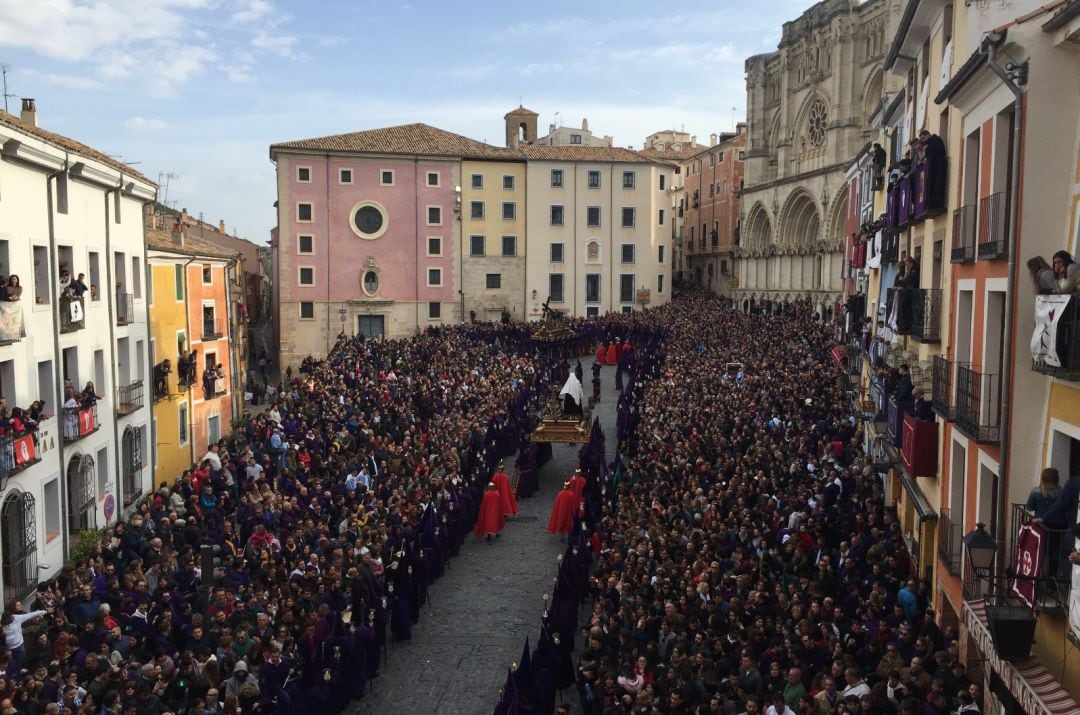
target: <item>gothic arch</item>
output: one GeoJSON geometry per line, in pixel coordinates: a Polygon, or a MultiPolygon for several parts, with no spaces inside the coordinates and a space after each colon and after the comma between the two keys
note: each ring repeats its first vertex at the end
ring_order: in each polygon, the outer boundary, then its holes
{"type": "Polygon", "coordinates": [[[773,241],[773,235],[771,223],[767,211],[762,203],[758,201],[747,215],[746,226],[747,248],[754,251],[761,251],[773,241]]]}
{"type": "Polygon", "coordinates": [[[814,89],[805,98],[796,115],[796,120],[790,132],[795,152],[812,151],[826,147],[828,143],[828,126],[835,120],[832,103],[826,94],[820,90],[814,89]],[[824,105],[825,113],[824,122],[825,124],[821,142],[817,144],[808,130],[807,122],[811,113],[816,111],[815,106],[819,100],[824,105]]]}
{"type": "Polygon", "coordinates": [[[780,214],[779,227],[780,244],[790,247],[811,247],[821,238],[821,222],[820,213],[816,204],[807,190],[800,189],[789,196],[780,214]]]}
{"type": "Polygon", "coordinates": [[[844,230],[846,218],[848,200],[847,191],[839,191],[829,212],[829,222],[824,231],[822,237],[830,251],[835,247],[844,245],[845,235],[844,230]]]}
{"type": "Polygon", "coordinates": [[[879,67],[873,71],[864,83],[862,98],[863,115],[861,119],[863,123],[868,124],[871,116],[881,102],[883,94],[883,70],[879,67]]]}
{"type": "Polygon", "coordinates": [[[781,135],[781,114],[778,110],[775,114],[771,123],[769,133],[767,139],[769,152],[776,152],[782,140],[781,135]]]}

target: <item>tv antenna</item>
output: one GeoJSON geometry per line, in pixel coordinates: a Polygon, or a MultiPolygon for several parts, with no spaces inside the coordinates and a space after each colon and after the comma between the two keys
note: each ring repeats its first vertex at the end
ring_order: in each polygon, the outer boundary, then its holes
{"type": "Polygon", "coordinates": [[[8,102],[9,98],[13,98],[17,95],[8,92],[7,76],[10,68],[5,64],[0,64],[0,75],[2,75],[3,97],[5,112],[10,113],[8,102]]]}

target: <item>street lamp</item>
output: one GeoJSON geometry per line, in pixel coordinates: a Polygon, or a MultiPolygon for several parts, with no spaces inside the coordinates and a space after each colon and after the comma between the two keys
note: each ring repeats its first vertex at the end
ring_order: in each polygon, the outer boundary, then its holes
{"type": "Polygon", "coordinates": [[[989,571],[997,554],[997,545],[993,538],[986,531],[984,523],[978,522],[974,530],[964,536],[963,542],[967,550],[969,560],[974,571],[989,571]]]}

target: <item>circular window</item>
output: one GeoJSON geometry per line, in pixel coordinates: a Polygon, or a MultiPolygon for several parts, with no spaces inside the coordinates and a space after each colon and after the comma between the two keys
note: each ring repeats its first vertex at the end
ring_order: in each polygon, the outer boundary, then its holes
{"type": "Polygon", "coordinates": [[[363,274],[362,281],[362,288],[366,295],[373,295],[377,293],[379,286],[379,276],[377,272],[373,270],[368,270],[363,274]]]}
{"type": "Polygon", "coordinates": [[[811,144],[817,148],[824,144],[828,120],[827,109],[824,102],[820,98],[815,100],[811,106],[807,116],[807,135],[811,144]]]}
{"type": "Polygon", "coordinates": [[[385,209],[380,205],[374,202],[362,202],[351,208],[350,227],[355,234],[361,238],[370,240],[380,237],[387,229],[387,221],[385,209]]]}

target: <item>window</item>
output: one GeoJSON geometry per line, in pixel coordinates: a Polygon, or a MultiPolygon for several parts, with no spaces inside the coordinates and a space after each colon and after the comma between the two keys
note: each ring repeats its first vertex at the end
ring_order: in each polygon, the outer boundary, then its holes
{"type": "Polygon", "coordinates": [[[362,288],[365,294],[370,296],[374,295],[378,292],[380,280],[379,279],[379,274],[374,270],[369,270],[364,273],[362,281],[362,288]]]}
{"type": "Polygon", "coordinates": [[[180,445],[186,445],[189,441],[189,430],[188,407],[187,402],[180,402],[178,412],[178,441],[180,445]]]}
{"type": "Polygon", "coordinates": [[[303,234],[298,236],[298,253],[303,254],[309,254],[313,253],[313,236],[309,235],[303,234]]]}
{"type": "Polygon", "coordinates": [[[339,183],[344,185],[348,185],[353,183],[352,174],[352,169],[339,169],[339,183]]]}
{"type": "Polygon", "coordinates": [[[509,236],[502,236],[501,255],[505,257],[513,257],[517,255],[517,237],[511,235],[509,236]]]}
{"type": "Polygon", "coordinates": [[[470,217],[473,219],[483,219],[485,215],[485,206],[483,201],[472,201],[470,204],[470,217]]]}
{"type": "Polygon", "coordinates": [[[442,283],[442,268],[429,268],[427,271],[427,285],[430,287],[441,287],[442,283]]]}
{"type": "Polygon", "coordinates": [[[299,285],[304,286],[312,286],[315,284],[314,277],[314,269],[310,267],[299,267],[299,285]]]}
{"type": "Polygon", "coordinates": [[[203,285],[213,285],[213,269],[211,265],[203,265],[201,269],[201,279],[203,285]]]}
{"type": "Polygon", "coordinates": [[[622,306],[621,311],[624,314],[632,314],[634,308],[630,305],[629,305],[622,306]]]}
{"type": "Polygon", "coordinates": [[[553,226],[564,226],[564,207],[561,205],[550,205],[550,224],[553,226]]]}
{"type": "Polygon", "coordinates": [[[142,278],[143,274],[141,267],[141,262],[139,257],[133,257],[131,258],[132,278],[132,291],[134,299],[141,299],[142,278]]]}
{"type": "Polygon", "coordinates": [[[660,264],[664,264],[665,258],[665,246],[661,244],[658,248],[658,261],[660,264]]]}
{"type": "Polygon", "coordinates": [[[308,202],[301,202],[297,204],[297,221],[302,222],[311,222],[313,219],[313,205],[308,202]]]}
{"type": "Polygon", "coordinates": [[[636,176],[635,172],[631,171],[624,171],[623,176],[622,185],[624,189],[631,189],[635,188],[636,184],[636,176]]]}
{"type": "Polygon", "coordinates": [[[586,274],[586,302],[600,302],[601,280],[601,274],[586,274]]]}
{"type": "Polygon", "coordinates": [[[516,220],[516,202],[502,202],[502,218],[505,220],[516,220]]]}
{"type": "Polygon", "coordinates": [[[664,291],[664,274],[658,274],[657,279],[657,293],[661,295],[664,291]]]}
{"type": "Polygon", "coordinates": [[[551,187],[559,188],[564,186],[564,173],[562,169],[552,169],[550,173],[550,183],[551,187]]]}
{"type": "Polygon", "coordinates": [[[570,143],[573,145],[582,145],[582,134],[571,134],[570,139],[570,143]]]}
{"type": "Polygon", "coordinates": [[[621,249],[621,259],[622,263],[635,263],[635,244],[622,244],[621,249]]]}
{"type": "Polygon", "coordinates": [[[501,289],[501,274],[491,273],[486,275],[486,289],[501,289]]]}
{"type": "Polygon", "coordinates": [[[392,170],[382,170],[380,173],[380,184],[384,186],[393,186],[395,181],[395,172],[392,170]]]}
{"type": "Polygon", "coordinates": [[[314,319],[314,303],[310,301],[302,301],[299,305],[300,319],[305,320],[314,319]]]}
{"type": "Polygon", "coordinates": [[[472,235],[470,238],[470,256],[485,256],[485,237],[482,235],[472,235]]]}
{"type": "Polygon", "coordinates": [[[297,182],[308,183],[311,181],[311,171],[310,167],[297,167],[297,182]]]}
{"type": "Polygon", "coordinates": [[[437,206],[429,206],[427,209],[427,221],[428,225],[442,225],[442,218],[441,207],[437,206]]]}
{"type": "Polygon", "coordinates": [[[184,268],[182,264],[174,264],[174,277],[175,297],[177,301],[183,301],[185,293],[184,268]]]}
{"type": "Polygon", "coordinates": [[[665,209],[658,209],[658,225],[664,225],[665,219],[665,209]]]}
{"type": "Polygon", "coordinates": [[[719,163],[723,163],[724,159],[724,152],[722,151],[718,153],[717,162],[719,163]]]}
{"type": "Polygon", "coordinates": [[[659,190],[663,192],[666,188],[666,175],[661,173],[659,176],[659,190]]]}
{"type": "Polygon", "coordinates": [[[52,280],[49,269],[50,263],[48,256],[48,249],[43,246],[34,246],[32,251],[34,264],[35,304],[48,304],[50,301],[50,287],[52,280]]]}
{"type": "Polygon", "coordinates": [[[586,317],[599,317],[599,307],[595,306],[590,306],[586,308],[586,317]]]}
{"type": "Polygon", "coordinates": [[[564,275],[560,273],[550,273],[549,278],[548,297],[550,301],[557,302],[564,302],[564,275]]]}
{"type": "Polygon", "coordinates": [[[352,219],[350,227],[354,234],[365,240],[374,240],[383,235],[388,228],[388,224],[384,210],[379,204],[369,201],[362,201],[352,208],[352,219]]]}
{"type": "Polygon", "coordinates": [[[587,227],[599,227],[601,224],[601,211],[600,207],[594,206],[589,206],[587,209],[587,227]]]}
{"type": "Polygon", "coordinates": [[[620,274],[620,302],[625,303],[632,303],[634,299],[635,274],[620,274]]]}
{"type": "MultiPolygon", "coordinates": [[[[97,252],[91,251],[89,254],[89,276],[90,282],[89,287],[98,287],[101,285],[100,276],[100,258],[97,252]]],[[[101,300],[100,290],[96,291],[92,291],[91,300],[101,300]]]]}
{"type": "Polygon", "coordinates": [[[471,187],[474,189],[482,189],[484,185],[484,179],[483,174],[477,173],[471,174],[471,187]]]}
{"type": "Polygon", "coordinates": [[[207,420],[208,428],[208,445],[217,443],[221,439],[220,430],[220,415],[210,415],[207,420]]]}
{"type": "Polygon", "coordinates": [[[550,262],[555,263],[562,263],[564,259],[564,245],[561,243],[552,243],[550,246],[550,262]]]}
{"type": "Polygon", "coordinates": [[[515,175],[503,175],[502,180],[503,190],[515,190],[515,175]]]}
{"type": "MultiPolygon", "coordinates": [[[[53,364],[51,360],[37,362],[37,398],[45,401],[47,410],[55,412],[57,403],[54,400],[54,391],[55,387],[53,371],[53,364]]],[[[9,405],[14,404],[9,401],[9,405]]]]}
{"type": "Polygon", "coordinates": [[[438,172],[427,172],[426,177],[426,182],[428,187],[438,187],[440,184],[440,176],[438,172]]]}
{"type": "Polygon", "coordinates": [[[428,302],[428,318],[432,320],[437,320],[441,318],[441,303],[437,302],[428,302]]]}
{"type": "Polygon", "coordinates": [[[427,240],[427,256],[442,256],[442,241],[441,237],[429,237],[427,240]]]}
{"type": "Polygon", "coordinates": [[[592,189],[596,189],[600,188],[601,184],[601,176],[600,171],[594,170],[590,170],[588,173],[588,188],[592,189]]]}
{"type": "Polygon", "coordinates": [[[622,218],[621,227],[634,227],[635,223],[635,208],[631,207],[623,207],[621,214],[622,218]]]}

